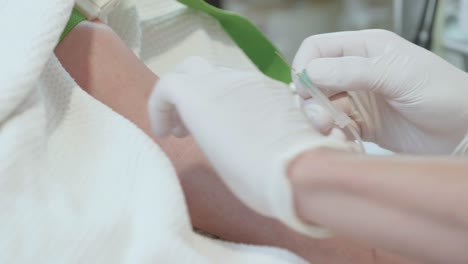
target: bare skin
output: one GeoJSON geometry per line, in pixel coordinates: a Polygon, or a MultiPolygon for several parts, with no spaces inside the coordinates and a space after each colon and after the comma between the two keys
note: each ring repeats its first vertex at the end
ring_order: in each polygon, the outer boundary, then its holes
{"type": "Polygon", "coordinates": [[[408,257],[426,263],[468,263],[468,212],[464,202],[468,200],[468,162],[463,159],[436,158],[386,157],[369,157],[323,150],[307,152],[293,161],[289,168],[289,173],[295,196],[297,212],[304,221],[321,225],[325,225],[340,234],[408,257]],[[331,164],[339,164],[339,166],[328,166],[331,164]],[[353,168],[351,173],[349,168],[353,168]]]}
{"type": "MultiPolygon", "coordinates": [[[[176,169],[185,194],[193,225],[198,228],[226,240],[252,244],[276,246],[288,249],[302,256],[313,263],[351,263],[368,264],[372,263],[389,264],[413,263],[342,237],[324,240],[317,240],[295,233],[277,221],[261,216],[243,205],[224,185],[213,170],[192,138],[180,139],[160,139],[153,137],[156,143],[162,148],[172,161],[176,169]]],[[[81,87],[94,97],[133,122],[151,137],[151,134],[146,107],[148,97],[158,79],[144,64],[140,62],[113,32],[105,24],[85,22],[77,26],[56,48],[56,54],[64,66],[81,87]]]]}

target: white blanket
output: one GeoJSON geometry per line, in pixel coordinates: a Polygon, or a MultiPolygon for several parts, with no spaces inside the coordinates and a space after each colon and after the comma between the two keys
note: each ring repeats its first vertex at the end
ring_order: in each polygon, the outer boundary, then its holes
{"type": "MultiPolygon", "coordinates": [[[[73,0],[0,0],[0,130],[0,263],[70,264],[75,263],[251,263],[262,264],[304,263],[304,261],[285,251],[272,248],[238,245],[209,239],[196,234],[192,230],[180,186],[171,163],[157,145],[133,124],[81,90],[62,67],[54,55],[53,50],[67,21],[73,5],[73,0]]],[[[107,20],[135,52],[157,73],[168,71],[184,57],[190,54],[201,55],[226,65],[251,68],[252,66],[210,17],[188,10],[171,0],[140,0],[137,7],[129,0],[112,12],[107,20]]]]}

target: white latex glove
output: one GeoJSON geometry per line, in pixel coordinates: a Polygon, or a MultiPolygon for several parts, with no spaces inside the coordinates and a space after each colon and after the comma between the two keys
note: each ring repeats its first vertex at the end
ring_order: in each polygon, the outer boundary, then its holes
{"type": "Polygon", "coordinates": [[[156,87],[149,101],[149,111],[154,133],[160,137],[172,134],[176,136],[187,135],[185,127],[193,136],[222,179],[238,198],[251,208],[264,215],[278,219],[298,231],[317,237],[325,237],[329,235],[328,230],[306,225],[296,217],[289,182],[285,172],[290,161],[306,150],[323,147],[345,150],[351,150],[351,145],[343,140],[338,140],[323,136],[314,129],[296,106],[294,99],[286,85],[267,78],[257,72],[237,71],[222,67],[215,66],[200,58],[192,58],[183,63],[175,72],[162,77],[156,87]]]}
{"type": "MultiPolygon", "coordinates": [[[[409,42],[391,32],[380,30],[368,30],[364,31],[336,33],[312,36],[303,43],[295,58],[293,67],[299,71],[306,69],[312,82],[330,97],[345,92],[354,91],[349,93],[351,100],[344,101],[342,95],[338,103],[360,126],[363,139],[374,142],[393,151],[418,154],[451,154],[461,141],[468,130],[468,75],[432,53],[409,42]],[[353,107],[358,112],[353,115],[353,107]]],[[[329,117],[327,123],[322,116],[317,118],[320,131],[324,131],[334,124],[329,117]]]]}

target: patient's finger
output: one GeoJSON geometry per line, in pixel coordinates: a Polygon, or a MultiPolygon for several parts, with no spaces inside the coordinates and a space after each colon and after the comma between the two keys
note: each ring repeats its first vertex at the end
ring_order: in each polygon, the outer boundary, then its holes
{"type": "MultiPolygon", "coordinates": [[[[349,116],[352,122],[349,125],[360,134],[361,134],[360,126],[359,126],[357,121],[356,119],[358,116],[351,99],[347,93],[340,93],[330,98],[331,101],[334,106],[335,107],[349,116]]],[[[344,129],[344,132],[349,140],[356,140],[353,135],[349,129],[344,129]]]]}

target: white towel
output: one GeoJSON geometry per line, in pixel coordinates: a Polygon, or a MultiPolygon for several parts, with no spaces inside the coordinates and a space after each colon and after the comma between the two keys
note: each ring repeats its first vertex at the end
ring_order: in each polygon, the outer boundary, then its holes
{"type": "MultiPolygon", "coordinates": [[[[294,255],[280,249],[231,244],[199,236],[192,231],[182,191],[170,161],[153,141],[133,124],[80,89],[63,68],[52,53],[71,11],[73,0],[0,1],[0,108],[0,263],[35,263],[39,264],[106,263],[252,263],[261,264],[306,263],[294,255]]],[[[134,51],[155,69],[167,70],[178,61],[169,60],[176,52],[175,47],[180,48],[180,57],[190,53],[197,53],[225,64],[240,66],[239,50],[230,42],[215,21],[168,0],[144,0],[138,8],[129,0],[112,12],[107,20],[134,51]],[[194,22],[185,39],[173,38],[163,45],[157,35],[167,29],[167,37],[177,33],[178,23],[187,25],[187,18],[194,22]],[[149,8],[140,18],[138,11],[144,3],[149,8]],[[187,40],[198,42],[188,49],[187,40]],[[157,10],[151,4],[165,6],[157,10]],[[212,44],[206,49],[204,42],[212,44]]],[[[253,67],[245,59],[242,67],[253,67]]]]}

